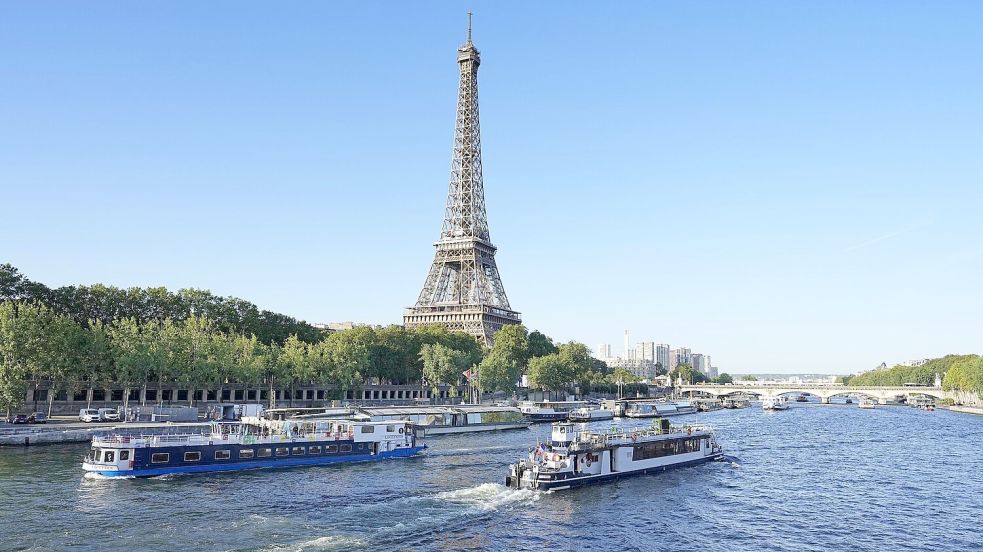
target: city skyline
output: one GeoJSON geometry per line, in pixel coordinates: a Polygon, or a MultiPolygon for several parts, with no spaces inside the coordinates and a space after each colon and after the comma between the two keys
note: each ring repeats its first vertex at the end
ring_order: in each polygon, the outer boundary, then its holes
{"type": "MultiPolygon", "coordinates": [[[[973,24],[983,7],[967,2],[947,11],[908,3],[894,6],[890,18],[873,6],[675,5],[613,7],[602,21],[590,11],[526,5],[479,3],[475,3],[475,42],[481,46],[485,185],[503,277],[526,325],[562,341],[616,342],[621,327],[666,343],[699,343],[727,373],[851,373],[900,360],[977,352],[983,305],[977,277],[983,267],[983,224],[976,211],[983,200],[978,59],[983,52],[973,24]]],[[[175,5],[131,8],[64,6],[57,13],[25,2],[9,5],[0,47],[15,52],[0,88],[0,187],[12,206],[0,224],[0,260],[49,285],[93,284],[205,288],[313,322],[401,323],[402,310],[419,292],[421,271],[431,260],[446,195],[457,74],[453,51],[464,41],[465,9],[455,5],[339,7],[299,4],[271,13],[254,6],[200,5],[196,19],[175,5]]]]}

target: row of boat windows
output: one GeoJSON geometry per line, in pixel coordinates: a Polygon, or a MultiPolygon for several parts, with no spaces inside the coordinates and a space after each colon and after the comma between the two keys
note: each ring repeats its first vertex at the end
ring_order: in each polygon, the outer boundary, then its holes
{"type": "Polygon", "coordinates": [[[661,441],[639,444],[634,447],[633,459],[635,461],[661,457],[692,452],[696,452],[700,450],[700,438],[689,438],[666,441],[661,441]]]}
{"type": "MultiPolygon", "coordinates": [[[[115,454],[116,451],[110,450],[104,451],[100,449],[96,449],[94,455],[95,461],[108,463],[116,461],[115,454]]],[[[130,450],[119,451],[119,461],[126,461],[130,459],[130,450]]]]}
{"type": "MultiPolygon", "coordinates": [[[[285,447],[249,449],[244,448],[238,451],[238,458],[243,460],[247,459],[277,457],[312,455],[344,453],[352,452],[352,444],[341,444],[343,445],[309,446],[285,447]]],[[[200,451],[184,452],[183,462],[200,462],[203,455],[200,451]]],[[[170,459],[170,453],[152,453],[151,458],[151,463],[168,463],[170,459]]],[[[227,449],[214,451],[214,460],[231,460],[231,451],[227,449]]],[[[360,443],[357,448],[364,449],[364,443],[360,443]]]]}

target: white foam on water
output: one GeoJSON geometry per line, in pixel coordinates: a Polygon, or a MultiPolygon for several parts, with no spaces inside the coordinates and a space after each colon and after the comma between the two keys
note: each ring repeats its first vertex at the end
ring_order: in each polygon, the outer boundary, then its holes
{"type": "Polygon", "coordinates": [[[362,539],[354,537],[339,535],[329,535],[319,537],[303,543],[300,543],[296,549],[298,552],[312,550],[330,550],[347,549],[347,548],[364,546],[367,543],[362,539]]]}
{"type": "Polygon", "coordinates": [[[119,479],[135,479],[135,476],[114,476],[110,477],[94,472],[87,472],[83,475],[83,479],[97,481],[103,481],[119,479]]]}
{"type": "Polygon", "coordinates": [[[457,490],[438,493],[435,497],[438,500],[471,507],[481,511],[492,511],[503,507],[525,502],[537,501],[542,494],[529,490],[514,490],[497,483],[485,483],[476,486],[457,490]]]}

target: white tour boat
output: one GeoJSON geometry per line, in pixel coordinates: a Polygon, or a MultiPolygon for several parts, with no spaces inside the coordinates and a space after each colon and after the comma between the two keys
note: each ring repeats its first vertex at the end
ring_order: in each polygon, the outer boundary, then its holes
{"type": "Polygon", "coordinates": [[[864,397],[859,403],[858,407],[862,409],[874,409],[876,404],[874,400],[864,397]]]}
{"type": "Polygon", "coordinates": [[[520,411],[527,420],[534,422],[548,422],[562,421],[567,419],[570,411],[587,406],[587,403],[583,401],[525,401],[519,404],[520,411]]]}
{"type": "Polygon", "coordinates": [[[614,418],[614,411],[600,408],[588,408],[587,407],[575,409],[570,411],[568,417],[569,421],[574,422],[588,422],[606,420],[610,420],[614,418]]]}
{"type": "Polygon", "coordinates": [[[765,397],[762,401],[762,410],[784,410],[789,408],[787,397],[783,396],[778,396],[776,397],[765,397]]]}
{"type": "Polygon", "coordinates": [[[579,429],[572,423],[555,423],[552,427],[551,441],[531,449],[528,457],[510,465],[505,485],[515,489],[548,490],[562,490],[615,479],[626,476],[661,472],[671,468],[693,465],[721,458],[723,453],[710,428],[705,426],[671,427],[667,420],[658,420],[650,429],[618,430],[597,433],[579,429]]]}
{"type": "Polygon", "coordinates": [[[394,421],[370,422],[336,419],[294,420],[272,420],[245,416],[240,423],[212,423],[208,432],[167,435],[145,435],[122,432],[93,438],[91,451],[84,459],[82,467],[88,473],[103,477],[147,477],[179,473],[192,473],[285,467],[375,460],[413,456],[425,450],[426,446],[417,443],[411,423],[394,421]]]}

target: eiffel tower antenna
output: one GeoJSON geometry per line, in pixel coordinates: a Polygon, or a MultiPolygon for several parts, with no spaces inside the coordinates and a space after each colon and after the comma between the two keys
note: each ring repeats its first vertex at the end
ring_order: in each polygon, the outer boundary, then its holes
{"type": "Polygon", "coordinates": [[[438,324],[452,331],[466,332],[485,344],[491,345],[495,333],[504,325],[521,323],[520,314],[510,308],[494,257],[497,249],[490,241],[485,203],[482,172],[477,84],[477,71],[480,64],[480,54],[471,41],[471,15],[469,11],[468,41],[458,49],[457,60],[460,72],[455,134],[448,193],[440,238],[435,242],[436,254],[417,302],[404,312],[404,325],[409,328],[429,324],[438,324]]]}

